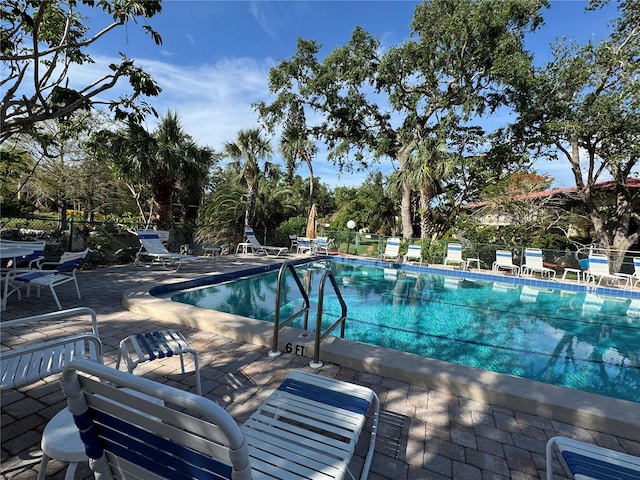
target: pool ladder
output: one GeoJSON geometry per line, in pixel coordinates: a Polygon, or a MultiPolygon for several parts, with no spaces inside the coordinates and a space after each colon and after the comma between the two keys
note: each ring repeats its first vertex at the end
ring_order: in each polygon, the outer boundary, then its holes
{"type": "MultiPolygon", "coordinates": [[[[278,356],[282,353],[278,349],[278,339],[280,329],[286,326],[301,315],[304,315],[304,330],[308,330],[308,316],[310,308],[310,303],[307,291],[302,283],[297,272],[291,263],[285,261],[279,270],[277,282],[275,313],[272,347],[268,354],[271,358],[278,356]],[[289,316],[286,320],[280,322],[280,313],[281,291],[284,274],[286,270],[290,271],[303,298],[304,304],[302,308],[298,311],[289,316]]],[[[347,315],[347,308],[334,275],[330,269],[325,269],[319,284],[318,297],[318,302],[314,345],[314,359],[308,363],[311,368],[319,368],[323,366],[323,362],[319,360],[320,352],[320,344],[339,324],[340,328],[340,337],[344,339],[345,329],[345,323],[347,315]],[[329,279],[336,295],[341,306],[341,316],[324,332],[322,332],[322,320],[324,292],[327,279],[329,279]]]]}

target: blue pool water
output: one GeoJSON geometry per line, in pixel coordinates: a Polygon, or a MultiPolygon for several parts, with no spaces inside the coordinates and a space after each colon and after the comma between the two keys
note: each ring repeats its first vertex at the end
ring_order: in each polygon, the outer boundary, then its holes
{"type": "MultiPolygon", "coordinates": [[[[345,335],[347,339],[553,384],[640,403],[640,299],[606,297],[583,291],[570,291],[486,280],[445,276],[433,273],[422,273],[337,261],[329,261],[296,267],[311,285],[310,298],[312,302],[310,325],[315,325],[317,292],[324,265],[334,272],[348,309],[345,335]]],[[[176,293],[171,298],[175,301],[271,322],[274,318],[277,270],[268,273],[176,293]]],[[[291,275],[287,271],[281,301],[281,319],[301,308],[302,300],[291,275]]],[[[325,288],[323,324],[333,323],[341,311],[333,290],[325,288]]]]}

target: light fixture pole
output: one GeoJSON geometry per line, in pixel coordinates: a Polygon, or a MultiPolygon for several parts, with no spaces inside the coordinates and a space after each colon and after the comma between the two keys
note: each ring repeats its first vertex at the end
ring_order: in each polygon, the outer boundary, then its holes
{"type": "Polygon", "coordinates": [[[349,220],[347,223],[347,226],[349,230],[348,240],[347,251],[347,256],[349,253],[349,249],[351,237],[352,232],[356,225],[356,224],[353,220],[349,220]]]}

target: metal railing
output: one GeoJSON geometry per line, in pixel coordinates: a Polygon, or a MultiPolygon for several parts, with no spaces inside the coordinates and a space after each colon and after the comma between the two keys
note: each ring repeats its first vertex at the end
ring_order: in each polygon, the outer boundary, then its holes
{"type": "MultiPolygon", "coordinates": [[[[310,307],[308,294],[297,272],[291,263],[284,261],[279,270],[276,290],[275,313],[272,342],[272,349],[267,353],[271,357],[276,357],[282,354],[278,349],[279,331],[301,315],[304,315],[303,329],[308,331],[308,314],[310,307]],[[289,316],[286,320],[280,322],[280,313],[281,297],[284,275],[287,270],[290,271],[304,301],[303,307],[289,316]]],[[[324,365],[319,359],[321,342],[340,325],[340,337],[344,338],[347,313],[347,306],[343,298],[333,272],[329,269],[325,269],[319,283],[316,323],[314,343],[314,359],[308,363],[311,368],[319,368],[324,365]],[[325,293],[325,287],[327,279],[330,281],[341,307],[341,316],[322,333],[322,327],[323,305],[325,293]]]]}
{"type": "Polygon", "coordinates": [[[275,313],[272,344],[272,349],[267,353],[271,357],[275,357],[282,354],[278,349],[278,339],[280,329],[286,326],[301,315],[304,314],[304,329],[308,329],[308,313],[310,308],[310,304],[308,294],[299,278],[298,273],[290,262],[284,262],[279,269],[276,291],[275,313]],[[299,311],[295,312],[282,322],[280,320],[280,306],[283,278],[286,270],[289,270],[292,274],[296,284],[303,298],[304,305],[299,311]]]}
{"type": "Polygon", "coordinates": [[[319,361],[320,349],[320,344],[339,324],[341,327],[340,338],[344,338],[347,313],[347,306],[342,296],[334,274],[331,270],[327,269],[324,272],[320,282],[318,297],[318,303],[314,347],[314,358],[312,362],[309,362],[309,366],[313,368],[319,368],[323,366],[323,362],[319,361]],[[322,327],[323,302],[324,298],[324,290],[327,277],[331,282],[335,293],[341,306],[341,315],[330,327],[326,329],[324,333],[321,333],[322,327]]]}

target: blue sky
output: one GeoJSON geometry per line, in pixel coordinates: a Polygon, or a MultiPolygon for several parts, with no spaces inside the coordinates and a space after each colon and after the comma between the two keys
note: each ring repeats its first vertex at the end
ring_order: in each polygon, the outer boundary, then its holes
{"type": "MultiPolygon", "coordinates": [[[[97,62],[74,73],[75,78],[89,78],[116,58],[121,51],[154,76],[164,91],[159,96],[149,100],[161,116],[170,109],[177,112],[185,130],[202,144],[219,150],[225,141],[233,141],[240,129],[257,125],[257,116],[251,107],[252,103],[269,98],[267,81],[269,69],[294,54],[298,38],[314,39],[323,45],[323,55],[348,42],[354,28],[359,25],[379,39],[383,48],[398,44],[407,39],[416,1],[246,1],[164,0],[162,13],[148,20],[149,24],[162,35],[163,45],[157,46],[135,23],[111,32],[88,50],[97,62]]],[[[545,11],[545,26],[527,40],[527,48],[534,53],[536,63],[543,64],[550,59],[550,43],[564,36],[582,43],[591,38],[596,41],[606,35],[610,19],[615,17],[615,2],[603,11],[583,13],[587,2],[577,0],[551,1],[551,8],[545,11]]],[[[326,154],[322,147],[314,163],[315,174],[332,188],[339,185],[358,186],[366,176],[367,172],[339,175],[336,167],[324,161],[326,154]]],[[[538,173],[548,173],[556,178],[556,186],[573,186],[566,162],[541,161],[537,165],[538,173]]],[[[103,28],[110,22],[108,17],[91,13],[90,18],[92,31],[103,28]]],[[[376,166],[385,172],[392,166],[389,161],[376,166]]],[[[157,120],[149,119],[148,128],[153,129],[157,120]]],[[[307,171],[303,167],[299,173],[306,177],[307,171]]],[[[493,118],[491,123],[499,123],[501,119],[493,118]]],[[[272,143],[277,149],[277,137],[272,143]]]]}

